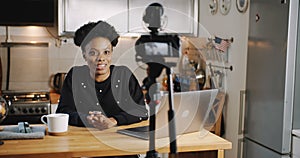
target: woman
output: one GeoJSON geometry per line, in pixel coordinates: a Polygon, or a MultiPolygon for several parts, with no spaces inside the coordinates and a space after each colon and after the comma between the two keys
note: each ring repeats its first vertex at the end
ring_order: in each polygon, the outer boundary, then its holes
{"type": "Polygon", "coordinates": [[[144,101],[142,90],[136,78],[128,68],[124,66],[116,66],[112,65],[112,58],[113,48],[117,45],[119,36],[113,27],[104,21],[100,21],[96,22],[91,22],[82,26],[75,33],[74,44],[81,47],[83,57],[87,63],[87,65],[81,66],[75,66],[71,68],[66,77],[62,88],[60,100],[56,113],[68,113],[70,117],[69,120],[69,124],[77,126],[91,126],[101,130],[110,128],[117,125],[124,125],[139,122],[148,118],[148,113],[144,101]]]}

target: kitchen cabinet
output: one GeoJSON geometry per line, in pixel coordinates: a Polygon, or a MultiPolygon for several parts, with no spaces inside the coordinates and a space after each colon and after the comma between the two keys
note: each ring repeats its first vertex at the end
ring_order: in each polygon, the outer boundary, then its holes
{"type": "Polygon", "coordinates": [[[197,35],[198,27],[198,6],[199,0],[157,0],[155,1],[143,0],[73,0],[58,0],[58,36],[73,36],[75,31],[81,26],[86,23],[92,21],[104,20],[113,25],[120,34],[135,33],[145,33],[149,32],[143,23],[142,17],[147,6],[152,3],[157,2],[163,5],[164,9],[164,14],[163,18],[165,19],[164,27],[160,32],[175,33],[191,36],[197,35]]]}
{"type": "Polygon", "coordinates": [[[59,36],[72,36],[77,29],[84,24],[89,23],[87,22],[102,20],[106,21],[114,26],[118,32],[127,32],[128,28],[127,27],[128,15],[127,0],[83,0],[85,1],[79,0],[58,0],[58,30],[59,36]]]}
{"type": "MultiPolygon", "coordinates": [[[[157,0],[154,2],[160,3],[164,8],[164,12],[162,18],[162,28],[159,32],[174,33],[183,34],[188,36],[197,34],[198,24],[198,0],[157,0]]],[[[143,23],[143,17],[145,10],[153,1],[145,0],[129,0],[129,32],[140,33],[150,32],[143,23]]]]}

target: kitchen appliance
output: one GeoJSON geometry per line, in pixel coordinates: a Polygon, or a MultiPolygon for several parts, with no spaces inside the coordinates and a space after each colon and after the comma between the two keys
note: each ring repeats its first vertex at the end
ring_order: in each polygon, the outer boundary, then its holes
{"type": "Polygon", "coordinates": [[[1,95],[0,97],[0,123],[5,119],[8,113],[9,106],[8,105],[1,95]]]}
{"type": "Polygon", "coordinates": [[[299,4],[298,0],[251,0],[250,5],[248,47],[247,70],[245,98],[241,98],[245,103],[244,111],[240,113],[245,115],[239,130],[240,137],[239,144],[239,149],[238,157],[249,158],[290,158],[292,154],[292,133],[293,125],[300,123],[299,115],[295,115],[295,109],[300,106],[296,99],[300,97],[294,90],[300,89],[298,82],[300,81],[299,74],[299,67],[296,67],[296,63],[299,62],[299,51],[297,47],[298,12],[299,4]],[[298,54],[298,60],[296,57],[298,54]]]}
{"type": "MultiPolygon", "coordinates": [[[[0,96],[0,125],[1,123],[6,117],[8,113],[8,105],[5,100],[5,99],[2,98],[2,96],[0,96]]],[[[4,142],[0,140],[0,145],[3,145],[4,143],[4,142]]]]}
{"type": "Polygon", "coordinates": [[[53,89],[58,93],[60,93],[61,89],[62,89],[63,83],[67,73],[57,73],[53,75],[50,77],[50,85],[51,83],[50,87],[53,89]]]}
{"type": "Polygon", "coordinates": [[[293,156],[291,157],[296,158],[300,158],[300,153],[299,149],[300,145],[300,129],[296,129],[298,130],[293,130],[293,148],[292,146],[293,156]]]}
{"type": "Polygon", "coordinates": [[[42,115],[49,114],[50,114],[50,95],[48,91],[18,91],[11,90],[7,91],[3,91],[3,97],[6,101],[9,106],[9,109],[7,117],[5,118],[1,124],[18,124],[18,122],[27,122],[31,124],[37,124],[41,123],[40,119],[42,115]]]}

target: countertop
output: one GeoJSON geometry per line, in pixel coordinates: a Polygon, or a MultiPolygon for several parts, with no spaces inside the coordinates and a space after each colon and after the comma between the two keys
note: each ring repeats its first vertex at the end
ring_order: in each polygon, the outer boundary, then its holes
{"type": "Polygon", "coordinates": [[[59,102],[60,94],[55,92],[50,92],[50,103],[53,104],[57,104],[59,102]]]}
{"type": "MultiPolygon", "coordinates": [[[[143,122],[126,126],[121,126],[101,131],[94,128],[88,128],[69,126],[68,135],[58,136],[46,135],[44,139],[13,140],[5,140],[3,145],[0,148],[0,157],[11,157],[15,158],[31,157],[35,158],[40,157],[62,157],[66,158],[69,157],[102,156],[125,155],[139,154],[148,152],[148,141],[116,133],[116,129],[121,129],[147,125],[148,121],[143,122]]],[[[205,137],[200,137],[199,132],[180,135],[177,140],[178,146],[178,152],[190,152],[201,151],[218,150],[218,158],[224,158],[224,149],[232,149],[232,143],[216,135],[209,133],[205,137]]],[[[157,151],[160,153],[169,153],[169,138],[163,138],[161,139],[157,139],[156,143],[157,151]]]]}

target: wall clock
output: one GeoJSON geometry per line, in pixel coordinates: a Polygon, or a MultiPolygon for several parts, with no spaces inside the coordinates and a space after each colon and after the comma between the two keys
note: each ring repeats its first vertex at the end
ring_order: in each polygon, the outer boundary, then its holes
{"type": "Polygon", "coordinates": [[[218,9],[218,1],[216,0],[209,0],[209,9],[212,15],[216,14],[218,9]]]}
{"type": "Polygon", "coordinates": [[[246,12],[249,4],[248,5],[249,1],[250,0],[236,0],[236,6],[238,11],[242,13],[246,12]]]}
{"type": "Polygon", "coordinates": [[[231,6],[231,0],[220,0],[220,10],[221,14],[226,15],[229,13],[231,6]]]}

